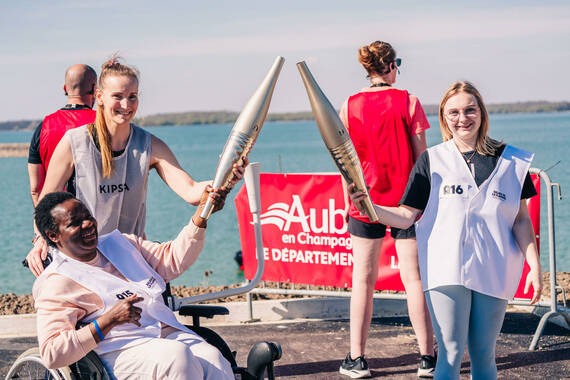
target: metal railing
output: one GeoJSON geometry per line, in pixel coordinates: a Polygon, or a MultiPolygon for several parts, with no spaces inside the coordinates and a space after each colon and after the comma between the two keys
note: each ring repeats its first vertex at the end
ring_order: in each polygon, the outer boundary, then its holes
{"type": "MultiPolygon", "coordinates": [[[[307,289],[296,289],[293,283],[291,289],[256,287],[260,282],[264,268],[264,259],[260,217],[259,184],[259,163],[252,164],[247,167],[255,166],[255,170],[246,171],[246,184],[248,192],[250,207],[253,217],[256,246],[257,270],[253,280],[238,288],[228,289],[223,291],[178,299],[174,297],[174,309],[176,310],[183,304],[193,303],[245,293],[249,304],[249,319],[253,320],[251,293],[260,294],[275,294],[322,297],[342,297],[347,298],[351,297],[351,291],[338,291],[307,289]]],[[[556,187],[558,191],[558,199],[561,199],[560,184],[551,182],[547,173],[541,169],[531,168],[530,172],[539,176],[546,183],[548,222],[550,301],[541,301],[532,306],[549,308],[550,310],[542,316],[528,350],[535,350],[547,321],[555,316],[562,316],[570,329],[570,311],[566,305],[566,296],[563,288],[557,285],[556,274],[555,220],[554,213],[553,188],[556,187]],[[557,303],[557,297],[562,292],[563,307],[557,303]]],[[[406,293],[376,293],[372,296],[377,299],[406,300],[406,293]]],[[[529,301],[516,299],[509,302],[510,305],[529,306],[529,301]]]]}
{"type": "MultiPolygon", "coordinates": [[[[551,318],[558,316],[562,316],[570,329],[570,311],[567,307],[566,302],[566,296],[563,288],[557,285],[556,276],[555,220],[554,213],[553,188],[557,188],[558,199],[561,199],[560,184],[551,182],[550,178],[546,172],[537,168],[531,168],[530,172],[537,175],[545,182],[547,198],[548,237],[549,245],[550,301],[540,301],[531,306],[549,308],[550,310],[542,316],[528,350],[535,350],[546,323],[551,318]],[[562,298],[563,306],[559,305],[557,301],[557,295],[562,292],[562,298]]],[[[337,291],[306,289],[295,289],[292,283],[292,289],[270,288],[265,287],[252,289],[250,293],[265,294],[276,294],[306,296],[331,297],[338,297],[351,298],[351,291],[337,291]]],[[[407,298],[406,293],[376,293],[372,296],[377,299],[406,300],[407,298]]],[[[523,306],[529,306],[529,300],[514,299],[509,302],[510,305],[523,306]]],[[[247,299],[251,303],[251,298],[247,299]]],[[[249,309],[252,310],[251,304],[249,309]]]]}
{"type": "MultiPolygon", "coordinates": [[[[201,302],[203,301],[227,297],[250,292],[261,280],[264,270],[264,259],[262,233],[260,217],[261,210],[259,177],[260,175],[260,164],[256,162],[248,165],[245,172],[244,178],[248,193],[249,206],[253,217],[253,222],[256,245],[257,269],[253,280],[246,283],[242,286],[217,292],[207,293],[189,297],[181,298],[174,296],[170,297],[170,307],[174,310],[178,310],[182,305],[201,302]]],[[[251,312],[251,299],[250,302],[250,317],[252,317],[251,312]]]]}
{"type": "MultiPolygon", "coordinates": [[[[531,168],[530,172],[539,176],[546,184],[547,198],[548,226],[549,256],[550,303],[545,306],[550,306],[550,310],[542,316],[540,320],[528,350],[535,350],[547,321],[551,318],[558,316],[562,316],[565,320],[570,329],[570,316],[569,311],[566,307],[566,300],[564,290],[557,285],[556,277],[557,273],[556,266],[555,226],[553,192],[553,188],[556,187],[558,191],[558,199],[561,200],[560,184],[551,182],[550,178],[546,172],[540,169],[531,168]],[[557,304],[558,289],[562,289],[563,300],[564,306],[562,307],[557,304]]],[[[540,306],[544,306],[541,302],[540,306]]]]}

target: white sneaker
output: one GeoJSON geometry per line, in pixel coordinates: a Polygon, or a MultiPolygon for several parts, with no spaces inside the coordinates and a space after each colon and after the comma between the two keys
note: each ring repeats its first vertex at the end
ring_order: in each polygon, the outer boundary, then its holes
{"type": "Polygon", "coordinates": [[[339,371],[342,374],[350,377],[355,379],[361,378],[372,377],[366,361],[363,355],[358,357],[355,359],[350,358],[350,352],[342,362],[339,371]]]}
{"type": "Polygon", "coordinates": [[[435,369],[437,358],[433,356],[429,355],[421,355],[419,367],[416,375],[420,378],[434,378],[435,369]]]}

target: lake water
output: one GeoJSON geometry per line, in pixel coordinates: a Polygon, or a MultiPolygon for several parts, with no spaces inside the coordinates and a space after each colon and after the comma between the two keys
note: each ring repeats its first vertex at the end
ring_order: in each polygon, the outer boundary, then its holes
{"type": "MultiPolygon", "coordinates": [[[[34,277],[21,263],[31,246],[33,210],[30,197],[25,158],[0,158],[0,176],[3,180],[0,207],[2,218],[0,226],[0,293],[14,292],[18,294],[30,293],[34,277]]],[[[568,161],[570,136],[570,113],[554,113],[550,114],[525,114],[491,115],[491,136],[516,146],[535,152],[533,167],[546,169],[561,160],[561,163],[547,172],[552,180],[561,184],[563,195],[570,189],[570,166],[568,161]]],[[[251,162],[260,161],[262,172],[331,172],[337,170],[325,148],[314,122],[291,122],[271,123],[267,122],[264,127],[250,157],[251,162]]],[[[205,284],[216,285],[229,284],[242,281],[244,276],[238,271],[233,258],[236,251],[241,249],[233,199],[237,189],[229,195],[225,209],[214,215],[209,221],[205,248],[197,262],[173,284],[196,285],[205,284]],[[205,271],[212,271],[212,275],[205,276],[205,271]]],[[[180,127],[155,127],[147,129],[168,143],[182,165],[196,180],[212,179],[221,152],[232,125],[216,125],[180,127]]],[[[161,181],[156,172],[152,170],[149,183],[146,232],[149,239],[163,241],[172,239],[193,214],[194,208],[184,202],[161,181]]],[[[559,271],[570,271],[570,209],[567,199],[563,198],[561,202],[555,199],[557,263],[559,271]]],[[[544,269],[548,268],[547,253],[548,246],[546,218],[546,203],[543,203],[541,230],[542,234],[542,262],[544,269]]],[[[0,143],[15,142],[30,142],[31,131],[18,132],[0,132],[0,143]]],[[[427,131],[428,147],[442,142],[437,118],[429,117],[432,128],[427,131]]]]}

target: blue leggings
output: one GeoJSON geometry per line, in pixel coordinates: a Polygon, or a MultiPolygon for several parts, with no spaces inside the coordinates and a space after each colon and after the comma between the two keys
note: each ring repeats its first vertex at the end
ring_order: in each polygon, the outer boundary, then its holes
{"type": "Polygon", "coordinates": [[[507,300],[496,298],[476,292],[459,285],[440,287],[426,291],[426,299],[438,345],[438,356],[434,379],[459,379],[462,359],[466,345],[467,345],[471,362],[471,376],[473,380],[497,379],[497,370],[495,360],[495,345],[503,322],[507,304],[507,300]]]}

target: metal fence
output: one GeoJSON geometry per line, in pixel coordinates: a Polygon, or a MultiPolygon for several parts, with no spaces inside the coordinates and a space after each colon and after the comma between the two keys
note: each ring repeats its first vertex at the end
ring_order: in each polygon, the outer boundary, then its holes
{"type": "MultiPolygon", "coordinates": [[[[324,290],[322,286],[297,285],[308,289],[297,289],[295,284],[288,284],[289,288],[279,286],[275,288],[266,287],[260,280],[263,272],[263,264],[264,260],[260,221],[259,219],[260,207],[253,205],[250,199],[250,206],[254,222],[258,268],[254,280],[237,289],[232,289],[232,294],[225,294],[215,293],[179,299],[174,302],[177,310],[180,305],[218,298],[224,296],[247,292],[246,297],[249,304],[249,318],[254,320],[251,293],[260,294],[273,294],[320,297],[351,297],[351,291],[343,291],[338,288],[334,290],[324,290]],[[256,286],[261,283],[261,287],[256,286]]],[[[547,173],[541,169],[531,168],[530,172],[539,176],[546,186],[549,254],[550,301],[542,301],[532,306],[544,307],[550,309],[541,318],[528,350],[535,350],[544,328],[549,319],[560,316],[564,319],[570,329],[570,310],[567,306],[566,295],[563,288],[557,285],[556,272],[555,218],[554,211],[553,189],[556,188],[558,199],[561,200],[560,185],[551,181],[547,173]],[[558,303],[557,299],[560,294],[562,305],[558,303]]],[[[403,300],[407,298],[405,293],[375,293],[373,297],[377,299],[403,300]]],[[[508,304],[520,306],[529,306],[529,301],[523,300],[512,300],[508,304]]],[[[255,196],[259,197],[259,185],[257,185],[255,196]]],[[[248,185],[248,193],[251,187],[248,185]]]]}

